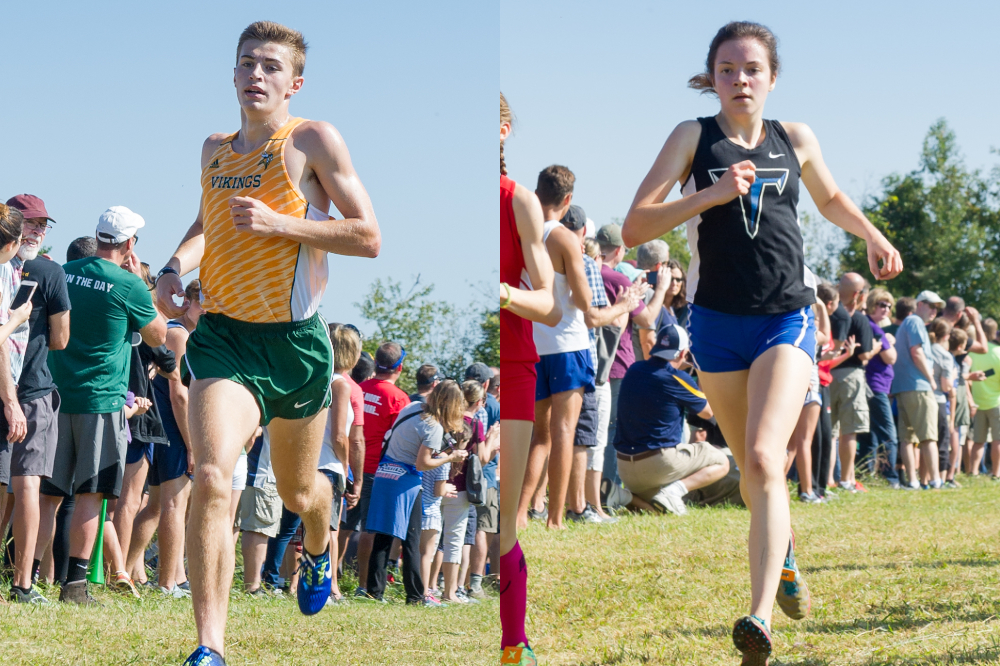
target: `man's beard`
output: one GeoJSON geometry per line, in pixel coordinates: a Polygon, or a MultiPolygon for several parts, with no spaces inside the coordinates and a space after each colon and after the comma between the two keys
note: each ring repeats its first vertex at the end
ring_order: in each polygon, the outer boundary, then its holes
{"type": "Polygon", "coordinates": [[[17,254],[18,257],[24,261],[29,261],[34,259],[39,255],[40,247],[36,245],[32,247],[22,244],[17,254]]]}

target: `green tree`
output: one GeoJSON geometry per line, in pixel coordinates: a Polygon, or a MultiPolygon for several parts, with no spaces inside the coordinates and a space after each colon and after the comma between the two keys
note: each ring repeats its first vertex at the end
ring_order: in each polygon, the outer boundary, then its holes
{"type": "Polygon", "coordinates": [[[474,361],[484,363],[491,367],[499,367],[500,345],[499,310],[493,311],[485,308],[478,323],[481,339],[474,349],[473,356],[474,361]]]}
{"type": "MultiPolygon", "coordinates": [[[[686,272],[690,263],[691,256],[686,233],[686,225],[682,225],[658,237],[668,244],[671,258],[677,260],[684,268],[686,272]]],[[[637,255],[637,248],[630,248],[624,258],[630,260],[634,260],[637,255]]],[[[621,224],[621,219],[615,217],[613,221],[618,224],[621,224]]]]}
{"type": "MultiPolygon", "coordinates": [[[[925,289],[933,290],[944,296],[959,295],[985,312],[1000,313],[1000,285],[995,278],[995,268],[1000,257],[1000,216],[997,184],[1000,178],[996,168],[986,178],[978,171],[967,169],[958,148],[955,135],[942,118],[931,126],[924,140],[919,167],[904,175],[892,174],[882,180],[882,192],[865,202],[864,212],[872,222],[900,252],[903,260],[904,273],[886,285],[895,296],[914,295],[925,289]]],[[[842,268],[870,277],[865,242],[852,235],[841,255],[842,268]]]]}
{"type": "Polygon", "coordinates": [[[362,348],[373,355],[383,341],[399,342],[407,352],[403,373],[398,382],[401,389],[410,393],[416,390],[415,371],[422,363],[434,363],[445,376],[462,379],[466,368],[473,358],[484,361],[495,348],[495,358],[499,358],[499,334],[498,317],[493,312],[493,319],[497,320],[495,337],[488,338],[490,313],[477,304],[459,308],[443,300],[433,299],[434,284],[422,285],[418,275],[410,288],[404,291],[402,283],[391,279],[375,279],[362,303],[355,303],[363,318],[374,325],[374,332],[366,337],[362,348]]]}

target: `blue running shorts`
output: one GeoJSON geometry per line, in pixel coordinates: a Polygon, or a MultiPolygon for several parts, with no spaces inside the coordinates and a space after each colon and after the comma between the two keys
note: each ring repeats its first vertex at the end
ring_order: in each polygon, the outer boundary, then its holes
{"type": "Polygon", "coordinates": [[[589,348],[579,351],[542,355],[536,365],[537,372],[535,402],[546,399],[554,394],[573,390],[583,387],[587,393],[595,391],[594,382],[595,374],[589,348]]]}
{"type": "Polygon", "coordinates": [[[815,316],[811,307],[775,315],[754,315],[750,316],[726,314],[691,304],[688,328],[695,367],[700,371],[711,373],[731,372],[749,369],[755,359],[772,347],[783,344],[789,344],[802,350],[812,362],[815,358],[816,342],[815,316]]]}

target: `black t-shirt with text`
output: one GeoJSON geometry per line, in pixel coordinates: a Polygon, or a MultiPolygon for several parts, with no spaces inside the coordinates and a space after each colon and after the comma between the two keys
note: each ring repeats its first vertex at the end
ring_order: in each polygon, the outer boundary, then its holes
{"type": "Polygon", "coordinates": [[[853,356],[842,363],[838,368],[859,368],[864,366],[859,358],[859,354],[871,352],[873,344],[873,336],[868,318],[861,311],[856,311],[851,316],[841,303],[830,317],[832,337],[836,340],[845,341],[852,335],[857,343],[858,343],[853,356]]]}
{"type": "Polygon", "coordinates": [[[41,257],[23,263],[22,280],[30,280],[39,283],[32,297],[33,309],[29,319],[30,331],[17,393],[19,402],[24,403],[43,397],[56,388],[47,364],[48,351],[50,338],[48,320],[50,316],[71,310],[71,306],[63,268],[57,262],[41,257]]]}

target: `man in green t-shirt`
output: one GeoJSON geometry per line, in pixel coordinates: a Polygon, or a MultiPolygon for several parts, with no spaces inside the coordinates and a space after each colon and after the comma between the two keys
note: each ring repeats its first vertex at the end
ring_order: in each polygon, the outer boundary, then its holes
{"type": "Polygon", "coordinates": [[[984,372],[985,378],[981,381],[976,381],[971,384],[971,391],[976,410],[973,420],[972,431],[973,445],[969,462],[969,474],[978,475],[986,441],[992,442],[991,449],[992,475],[995,480],[1000,476],[1000,347],[993,340],[996,334],[997,325],[995,321],[989,319],[983,322],[983,327],[988,343],[988,351],[984,354],[970,353],[968,357],[972,360],[971,373],[984,372]]]}
{"type": "Polygon", "coordinates": [[[133,334],[137,332],[152,348],[165,343],[166,321],[155,309],[147,285],[141,277],[139,262],[133,251],[137,239],[136,232],[144,226],[144,219],[124,206],[115,206],[104,212],[97,225],[97,255],[64,264],[69,297],[76,314],[70,322],[70,341],[65,349],[49,353],[49,366],[62,400],[58,425],[58,440],[52,477],[42,482],[40,534],[51,534],[52,522],[62,498],[76,494],[76,504],[70,529],[69,570],[59,600],[88,605],[95,603],[87,591],[86,570],[97,537],[101,500],[118,497],[121,489],[126,448],[125,408],[133,334]]]}

